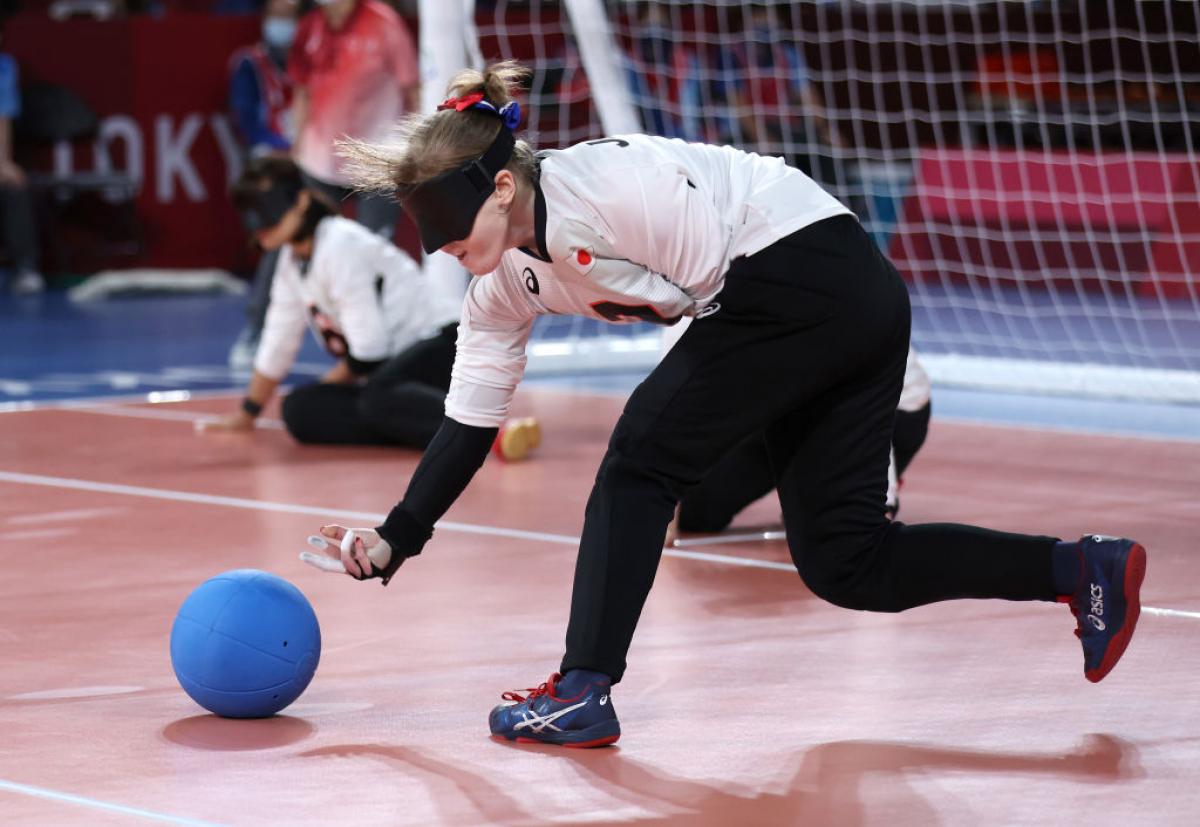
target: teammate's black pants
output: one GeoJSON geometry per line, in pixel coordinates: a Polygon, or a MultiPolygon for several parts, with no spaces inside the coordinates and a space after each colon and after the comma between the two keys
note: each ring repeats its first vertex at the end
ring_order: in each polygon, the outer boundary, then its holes
{"type": "Polygon", "coordinates": [[[457,324],[446,325],[438,335],[414,344],[376,369],[362,385],[310,384],[296,389],[283,400],[282,413],[287,430],[300,442],[315,444],[394,445],[424,449],[440,426],[454,358],[457,324]]]}
{"type": "Polygon", "coordinates": [[[696,321],[630,398],[614,431],[587,506],[576,571],[563,669],[588,668],[621,680],[632,635],[659,562],[665,530],[678,499],[741,440],[764,430],[793,560],[803,580],[815,594],[839,606],[893,612],[950,598],[985,597],[1019,600],[1053,600],[1050,552],[1055,538],[1008,534],[953,524],[910,526],[886,521],[884,505],[893,423],[905,370],[910,322],[909,301],[903,281],[852,216],[839,216],[812,225],[731,266],[717,311],[696,321]]]}
{"type": "MultiPolygon", "coordinates": [[[[678,528],[687,532],[717,532],[727,527],[739,512],[771,491],[776,484],[765,434],[759,433],[739,443],[710,470],[701,482],[687,491],[680,502],[678,528]]],[[[897,477],[901,476],[925,440],[932,406],[927,402],[923,407],[915,411],[896,410],[893,428],[893,445],[897,477]]]]}
{"type": "Polygon", "coordinates": [[[0,240],[6,248],[14,269],[18,272],[25,269],[38,270],[38,237],[34,223],[34,207],[28,187],[2,185],[0,189],[0,240]]]}

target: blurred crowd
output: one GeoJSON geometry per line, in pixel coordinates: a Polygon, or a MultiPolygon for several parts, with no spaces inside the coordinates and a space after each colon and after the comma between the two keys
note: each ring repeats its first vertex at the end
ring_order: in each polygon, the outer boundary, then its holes
{"type": "MultiPolygon", "coordinates": [[[[168,14],[175,11],[260,15],[260,39],[231,56],[228,77],[229,113],[246,160],[268,156],[290,158],[300,167],[306,186],[339,205],[369,229],[390,240],[394,234],[399,213],[398,205],[387,199],[359,196],[347,190],[333,142],[343,136],[372,140],[380,138],[398,118],[418,105],[418,65],[414,37],[395,5],[378,0],[238,0],[143,2],[135,0],[27,0],[19,4],[22,11],[43,10],[54,19],[88,17],[102,20],[132,14],[168,14]]],[[[38,271],[36,231],[27,177],[12,159],[13,124],[21,115],[19,68],[10,56],[0,54],[0,209],[3,213],[3,248],[10,265],[9,290],[32,293],[43,288],[44,280],[38,271]]],[[[241,362],[252,356],[265,314],[277,255],[266,251],[259,260],[250,307],[250,319],[238,349],[241,362]]]]}
{"type": "MultiPolygon", "coordinates": [[[[396,203],[348,192],[333,144],[340,135],[372,140],[417,104],[419,71],[413,26],[419,0],[0,0],[0,18],[16,12],[68,19],[182,14],[255,15],[262,19],[258,41],[234,53],[228,67],[228,111],[246,160],[267,156],[290,157],[300,168],[307,184],[375,233],[392,239],[399,215],[396,203]]],[[[721,6],[717,21],[706,5],[624,0],[607,5],[622,54],[621,64],[643,128],[649,133],[736,146],[786,158],[859,211],[858,163],[870,145],[862,127],[883,135],[882,118],[871,124],[873,108],[885,109],[883,81],[874,100],[845,100],[851,81],[830,83],[830,73],[809,68],[812,43],[800,36],[794,4],[747,3],[721,6]]],[[[1157,117],[1109,117],[1103,109],[1109,99],[1126,114],[1161,106],[1178,91],[1133,78],[1107,94],[1102,83],[1077,88],[1064,69],[1057,46],[1004,45],[971,51],[959,87],[951,91],[957,113],[939,124],[938,144],[999,146],[1158,149],[1192,138],[1185,128],[1171,134],[1157,117]],[[1082,97],[1087,117],[1074,121],[1069,111],[1082,97]]],[[[592,138],[598,127],[586,77],[559,3],[513,1],[504,4],[505,13],[523,10],[534,24],[551,29],[530,54],[504,55],[534,61],[526,123],[535,141],[562,142],[592,138]]],[[[23,106],[20,68],[0,46],[0,291],[34,292],[44,287],[38,256],[36,198],[31,198],[31,181],[13,153],[23,106]]],[[[259,261],[244,346],[249,353],[264,315],[276,257],[268,252],[259,261]]],[[[486,50],[528,48],[524,40],[502,38],[494,46],[480,26],[486,50]]],[[[905,139],[918,144],[931,125],[917,122],[905,139]]],[[[479,0],[477,11],[497,4],[479,0]]]]}
{"type": "MultiPolygon", "coordinates": [[[[241,15],[262,13],[266,4],[263,0],[0,0],[0,18],[19,12],[44,13],[55,19],[66,19],[74,17],[86,17],[100,19],[111,19],[136,15],[164,15],[174,13],[204,13],[241,15]]],[[[390,0],[387,4],[404,16],[415,16],[417,0],[390,0]]],[[[297,4],[303,6],[306,12],[314,3],[310,0],[297,4]]]]}

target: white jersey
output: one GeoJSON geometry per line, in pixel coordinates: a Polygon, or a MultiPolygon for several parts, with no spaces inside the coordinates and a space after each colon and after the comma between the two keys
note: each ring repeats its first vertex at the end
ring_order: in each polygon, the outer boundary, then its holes
{"type": "Polygon", "coordinates": [[[426,289],[424,272],[410,256],[355,222],[335,215],[324,219],[316,227],[313,258],[307,263],[295,257],[290,244],[281,248],[272,283],[270,301],[253,369],[277,381],[288,375],[308,326],[319,341],[336,359],[346,356],[365,362],[384,360],[401,352],[413,343],[436,335],[444,326],[458,319],[460,304],[440,292],[426,289]]]}
{"type": "Polygon", "coordinates": [[[494,427],[504,422],[513,393],[525,370],[525,347],[536,316],[544,314],[582,315],[617,323],[648,321],[670,324],[700,311],[720,292],[732,259],[752,254],[812,223],[850,211],[811,179],[780,160],[734,149],[641,135],[622,135],[541,154],[541,176],[535,197],[537,250],[509,250],[494,273],[472,280],[464,303],[451,386],[446,405],[446,415],[469,426],[494,427]]]}

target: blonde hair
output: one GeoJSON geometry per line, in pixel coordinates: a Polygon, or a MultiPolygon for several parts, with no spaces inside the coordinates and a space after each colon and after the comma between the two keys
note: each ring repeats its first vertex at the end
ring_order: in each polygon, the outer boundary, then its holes
{"type": "MultiPolygon", "coordinates": [[[[344,171],[355,190],[385,194],[402,193],[443,173],[461,166],[486,151],[504,125],[495,114],[472,109],[460,111],[449,109],[425,114],[410,114],[400,121],[386,140],[374,143],[347,138],[337,141],[337,151],[346,161],[344,171]]],[[[447,88],[447,97],[460,97],[482,91],[486,99],[498,109],[513,99],[513,88],[528,76],[528,70],[515,61],[507,60],[490,65],[483,70],[469,69],[458,72],[447,88]]],[[[524,140],[517,140],[506,167],[521,181],[532,184],[537,174],[537,162],[531,147],[524,140]]]]}

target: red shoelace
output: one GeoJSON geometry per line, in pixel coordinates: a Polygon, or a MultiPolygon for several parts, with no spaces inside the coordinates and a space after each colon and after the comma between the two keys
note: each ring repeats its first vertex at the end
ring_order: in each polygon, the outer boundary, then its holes
{"type": "Polygon", "coordinates": [[[1075,636],[1081,639],[1082,635],[1082,622],[1080,617],[1079,604],[1077,597],[1073,595],[1071,596],[1058,596],[1057,602],[1068,604],[1073,615],[1076,620],[1077,626],[1074,632],[1075,636]]]}
{"type": "Polygon", "coordinates": [[[558,673],[554,673],[544,682],[535,688],[528,688],[520,691],[505,691],[501,696],[503,700],[521,703],[547,694],[553,696],[554,689],[558,679],[561,677],[558,673]],[[525,695],[519,694],[522,691],[528,694],[525,695]]]}

